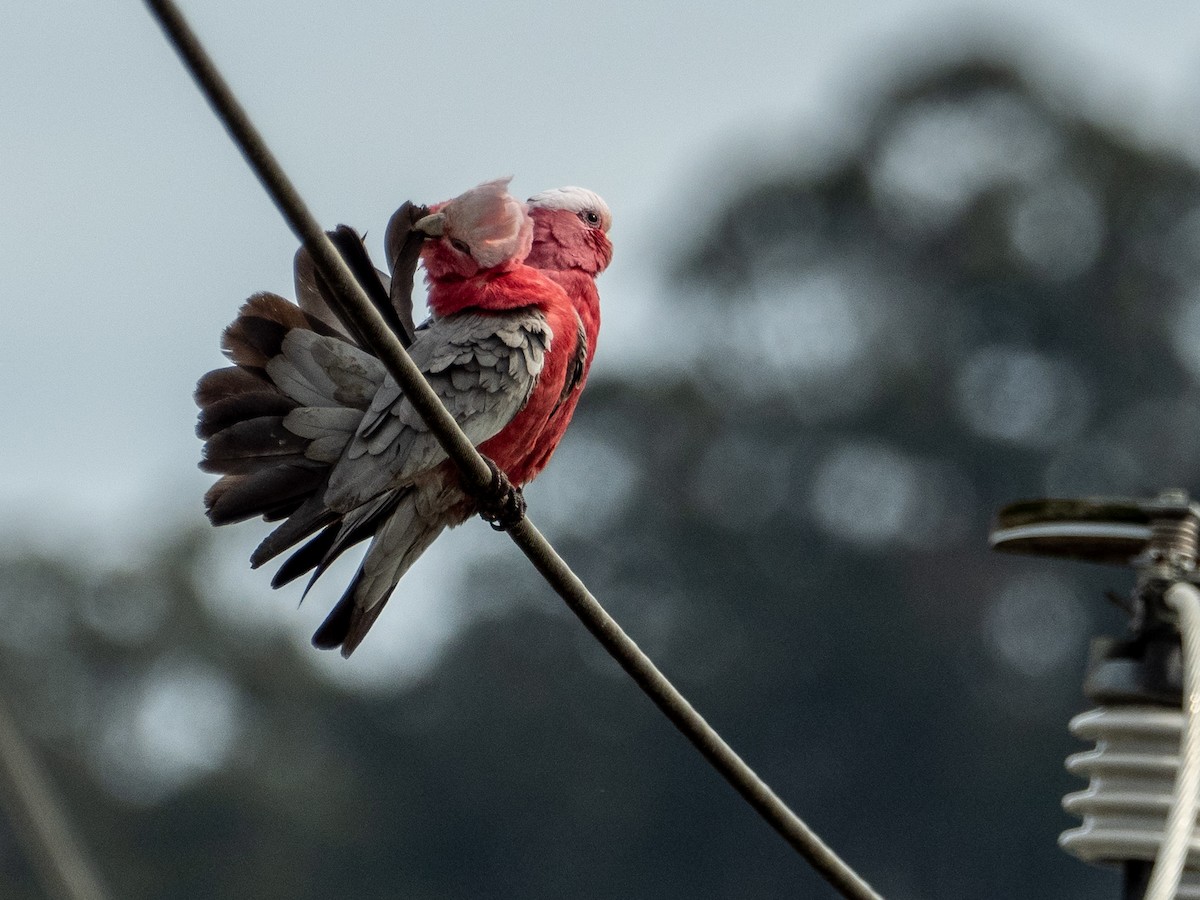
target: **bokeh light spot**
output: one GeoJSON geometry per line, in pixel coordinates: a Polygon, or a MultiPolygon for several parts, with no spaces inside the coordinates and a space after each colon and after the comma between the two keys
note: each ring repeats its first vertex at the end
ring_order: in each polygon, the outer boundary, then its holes
{"type": "Polygon", "coordinates": [[[827,530],[845,539],[868,544],[882,544],[896,539],[904,529],[913,524],[919,507],[919,481],[917,467],[911,459],[888,447],[849,444],[833,450],[820,465],[814,477],[810,506],[818,523],[827,530]]]}
{"type": "Polygon", "coordinates": [[[989,646],[997,658],[1013,671],[1028,677],[1040,677],[1050,673],[1068,661],[1074,651],[1084,641],[1088,627],[1088,619],[1074,583],[1066,577],[1044,573],[1025,573],[1012,578],[996,594],[986,615],[985,632],[989,646]]]}
{"type": "Polygon", "coordinates": [[[116,797],[132,804],[153,805],[203,776],[223,768],[233,753],[242,734],[245,703],[234,683],[221,671],[198,660],[164,660],[113,702],[100,724],[100,735],[90,748],[92,770],[106,789],[116,797]]]}
{"type": "Polygon", "coordinates": [[[1043,170],[1060,153],[1060,143],[1046,122],[1022,100],[1001,89],[983,92],[967,102],[925,101],[903,112],[884,139],[871,174],[873,188],[881,204],[889,211],[888,219],[916,230],[944,226],[961,214],[981,191],[1005,182],[1022,182],[1043,170]]]}
{"type": "Polygon", "coordinates": [[[894,447],[878,444],[847,442],[833,448],[814,470],[808,506],[817,525],[845,540],[867,545],[894,545],[923,551],[960,538],[975,504],[974,492],[964,473],[946,461],[909,456],[894,447]]]}
{"type": "Polygon", "coordinates": [[[585,533],[601,530],[620,515],[631,501],[639,475],[639,467],[629,453],[600,435],[576,425],[564,438],[551,463],[525,491],[528,501],[551,530],[585,533]]]}
{"type": "Polygon", "coordinates": [[[1094,192],[1073,179],[1055,179],[1042,184],[1022,197],[1013,210],[1010,226],[1010,241],[1018,256],[1038,275],[1053,280],[1064,280],[1080,275],[1095,263],[1103,243],[1105,227],[1103,210],[1094,192]]]}
{"type": "Polygon", "coordinates": [[[1009,443],[1041,448],[1057,445],[1075,435],[1086,423],[1089,398],[1085,383],[1068,362],[1033,351],[1009,346],[994,345],[981,348],[970,355],[960,369],[956,382],[957,404],[960,415],[971,429],[982,436],[1009,443]]]}
{"type": "Polygon", "coordinates": [[[846,368],[861,356],[866,346],[865,328],[846,279],[837,270],[820,270],[793,276],[775,275],[756,286],[756,299],[750,309],[739,309],[733,324],[741,344],[757,362],[777,374],[792,378],[813,378],[846,368]]]}

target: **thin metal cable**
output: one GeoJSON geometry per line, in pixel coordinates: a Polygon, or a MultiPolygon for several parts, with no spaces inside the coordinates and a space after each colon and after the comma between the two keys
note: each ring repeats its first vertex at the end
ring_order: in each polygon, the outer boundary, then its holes
{"type": "Polygon", "coordinates": [[[13,814],[16,838],[23,844],[48,895],[63,900],[103,900],[107,895],[99,875],[85,850],[73,833],[68,819],[45,773],[20,731],[5,702],[0,698],[0,796],[4,797],[13,814]]]}
{"type": "MultiPolygon", "coordinates": [[[[482,491],[491,481],[490,470],[387,326],[304,203],[172,0],[145,0],[230,135],[292,229],[311,254],[319,271],[330,285],[338,305],[337,313],[354,324],[464,475],[467,490],[482,491]]],[[[880,896],[797,817],[707,723],[597,601],[527,517],[509,530],[511,538],[593,635],[694,746],[743,797],[836,890],[850,900],[883,900],[880,896]]]]}
{"type": "Polygon", "coordinates": [[[1173,900],[1179,885],[1196,824],[1197,805],[1200,800],[1200,590],[1188,582],[1175,582],[1166,592],[1165,601],[1178,614],[1183,656],[1183,699],[1184,727],[1181,739],[1180,760],[1171,806],[1168,814],[1163,838],[1143,900],[1173,900]]]}

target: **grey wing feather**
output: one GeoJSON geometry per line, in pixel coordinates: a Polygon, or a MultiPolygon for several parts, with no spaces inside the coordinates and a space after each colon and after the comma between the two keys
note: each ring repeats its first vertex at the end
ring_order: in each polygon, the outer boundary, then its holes
{"type": "Polygon", "coordinates": [[[301,407],[290,411],[284,418],[283,424],[291,432],[301,437],[315,440],[339,433],[353,433],[362,417],[358,410],[341,407],[301,407]]]}
{"type": "MultiPolygon", "coordinates": [[[[469,313],[435,320],[419,334],[410,351],[415,363],[472,442],[477,445],[497,434],[525,405],[542,369],[552,335],[542,313],[528,307],[505,315],[469,313]]],[[[334,509],[347,510],[364,503],[385,489],[402,484],[446,460],[445,452],[390,376],[375,395],[344,455],[332,472],[326,502],[334,509]]]]}
{"type": "Polygon", "coordinates": [[[384,380],[385,369],[377,359],[347,342],[300,329],[292,329],[282,341],[280,354],[267,362],[266,369],[273,382],[287,395],[306,406],[321,407],[350,406],[361,410],[366,408],[384,380]]]}
{"type": "Polygon", "coordinates": [[[363,413],[353,408],[309,406],[292,410],[283,418],[283,426],[290,432],[308,440],[304,454],[307,459],[332,465],[337,462],[355,431],[363,413]]]}

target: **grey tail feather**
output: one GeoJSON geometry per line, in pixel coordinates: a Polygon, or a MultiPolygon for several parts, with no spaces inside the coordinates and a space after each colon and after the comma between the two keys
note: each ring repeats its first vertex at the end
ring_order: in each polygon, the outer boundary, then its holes
{"type": "MultiPolygon", "coordinates": [[[[424,519],[418,512],[415,497],[405,503],[399,502],[409,497],[408,492],[400,492],[394,502],[370,517],[370,521],[379,523],[372,527],[375,537],[350,586],[313,637],[314,645],[323,648],[341,647],[342,656],[349,656],[362,640],[380,614],[401,578],[447,526],[453,523],[453,518],[424,519]]],[[[349,538],[360,537],[351,531],[349,538]]]]}
{"type": "Polygon", "coordinates": [[[312,640],[313,645],[320,649],[339,649],[343,658],[349,658],[365,637],[379,616],[394,590],[394,585],[372,607],[364,609],[358,602],[355,595],[363,577],[361,566],[343,595],[314,634],[312,640]]]}
{"type": "MultiPolygon", "coordinates": [[[[324,548],[323,555],[310,566],[310,562],[315,556],[316,548],[309,554],[307,545],[302,550],[306,557],[289,570],[289,580],[310,569],[314,571],[305,590],[306,595],[315,583],[342,553],[363,541],[374,537],[376,533],[387,521],[407,492],[397,492],[389,496],[383,505],[379,505],[361,520],[355,523],[347,530],[344,520],[336,530],[332,525],[325,531],[334,531],[328,538],[324,532],[311,542],[324,548]],[[302,565],[308,567],[301,570],[302,565]]],[[[284,567],[290,566],[293,561],[290,557],[284,567]]]]}
{"type": "Polygon", "coordinates": [[[325,526],[340,522],[341,515],[327,508],[323,501],[324,490],[328,480],[327,471],[319,484],[289,518],[268,535],[258,546],[252,554],[250,560],[253,568],[257,568],[287,550],[325,526]]]}

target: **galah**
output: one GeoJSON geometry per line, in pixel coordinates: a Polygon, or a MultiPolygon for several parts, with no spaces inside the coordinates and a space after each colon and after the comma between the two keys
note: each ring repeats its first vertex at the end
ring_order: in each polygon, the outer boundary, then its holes
{"type": "MultiPolygon", "coordinates": [[[[208,373],[198,385],[199,434],[207,440],[203,468],[224,475],[205,496],[210,518],[217,525],[254,517],[284,521],[253,553],[255,567],[311,536],[281,567],[272,582],[276,587],[314,569],[314,581],[343,550],[369,538],[372,544],[348,589],[314,637],[317,647],[339,647],[346,657],[358,646],[403,574],[444,528],[457,525],[478,511],[478,504],[460,488],[457,472],[381,364],[331,321],[319,284],[304,254],[297,254],[298,307],[277,296],[263,293],[252,298],[226,332],[222,344],[236,366],[208,373]]],[[[602,228],[603,263],[571,260],[562,250],[534,245],[535,228],[545,242],[576,246],[564,221],[546,231],[565,209],[581,234],[609,221],[607,206],[591,193],[569,188],[527,211],[498,181],[482,185],[440,206],[433,213],[394,232],[395,216],[387,240],[392,274],[371,287],[376,306],[396,302],[395,326],[428,380],[478,448],[513,485],[524,485],[543,468],[566,427],[594,349],[598,315],[594,287],[567,295],[574,270],[602,269],[612,251],[602,228]],[[428,238],[421,250],[432,316],[414,337],[396,293],[406,276],[399,265],[409,226],[428,238]],[[564,268],[542,273],[526,263],[531,247],[564,268]]]]}
{"type": "Polygon", "coordinates": [[[538,467],[544,466],[570,423],[588,374],[596,349],[600,323],[600,304],[595,279],[611,262],[612,246],[607,234],[612,224],[611,213],[606,203],[594,192],[578,187],[565,187],[535,194],[527,203],[534,223],[534,243],[525,263],[539,269],[563,287],[571,301],[582,324],[586,347],[581,370],[574,379],[575,387],[553,415],[547,427],[553,438],[541,443],[546,456],[538,461],[538,467]]]}

